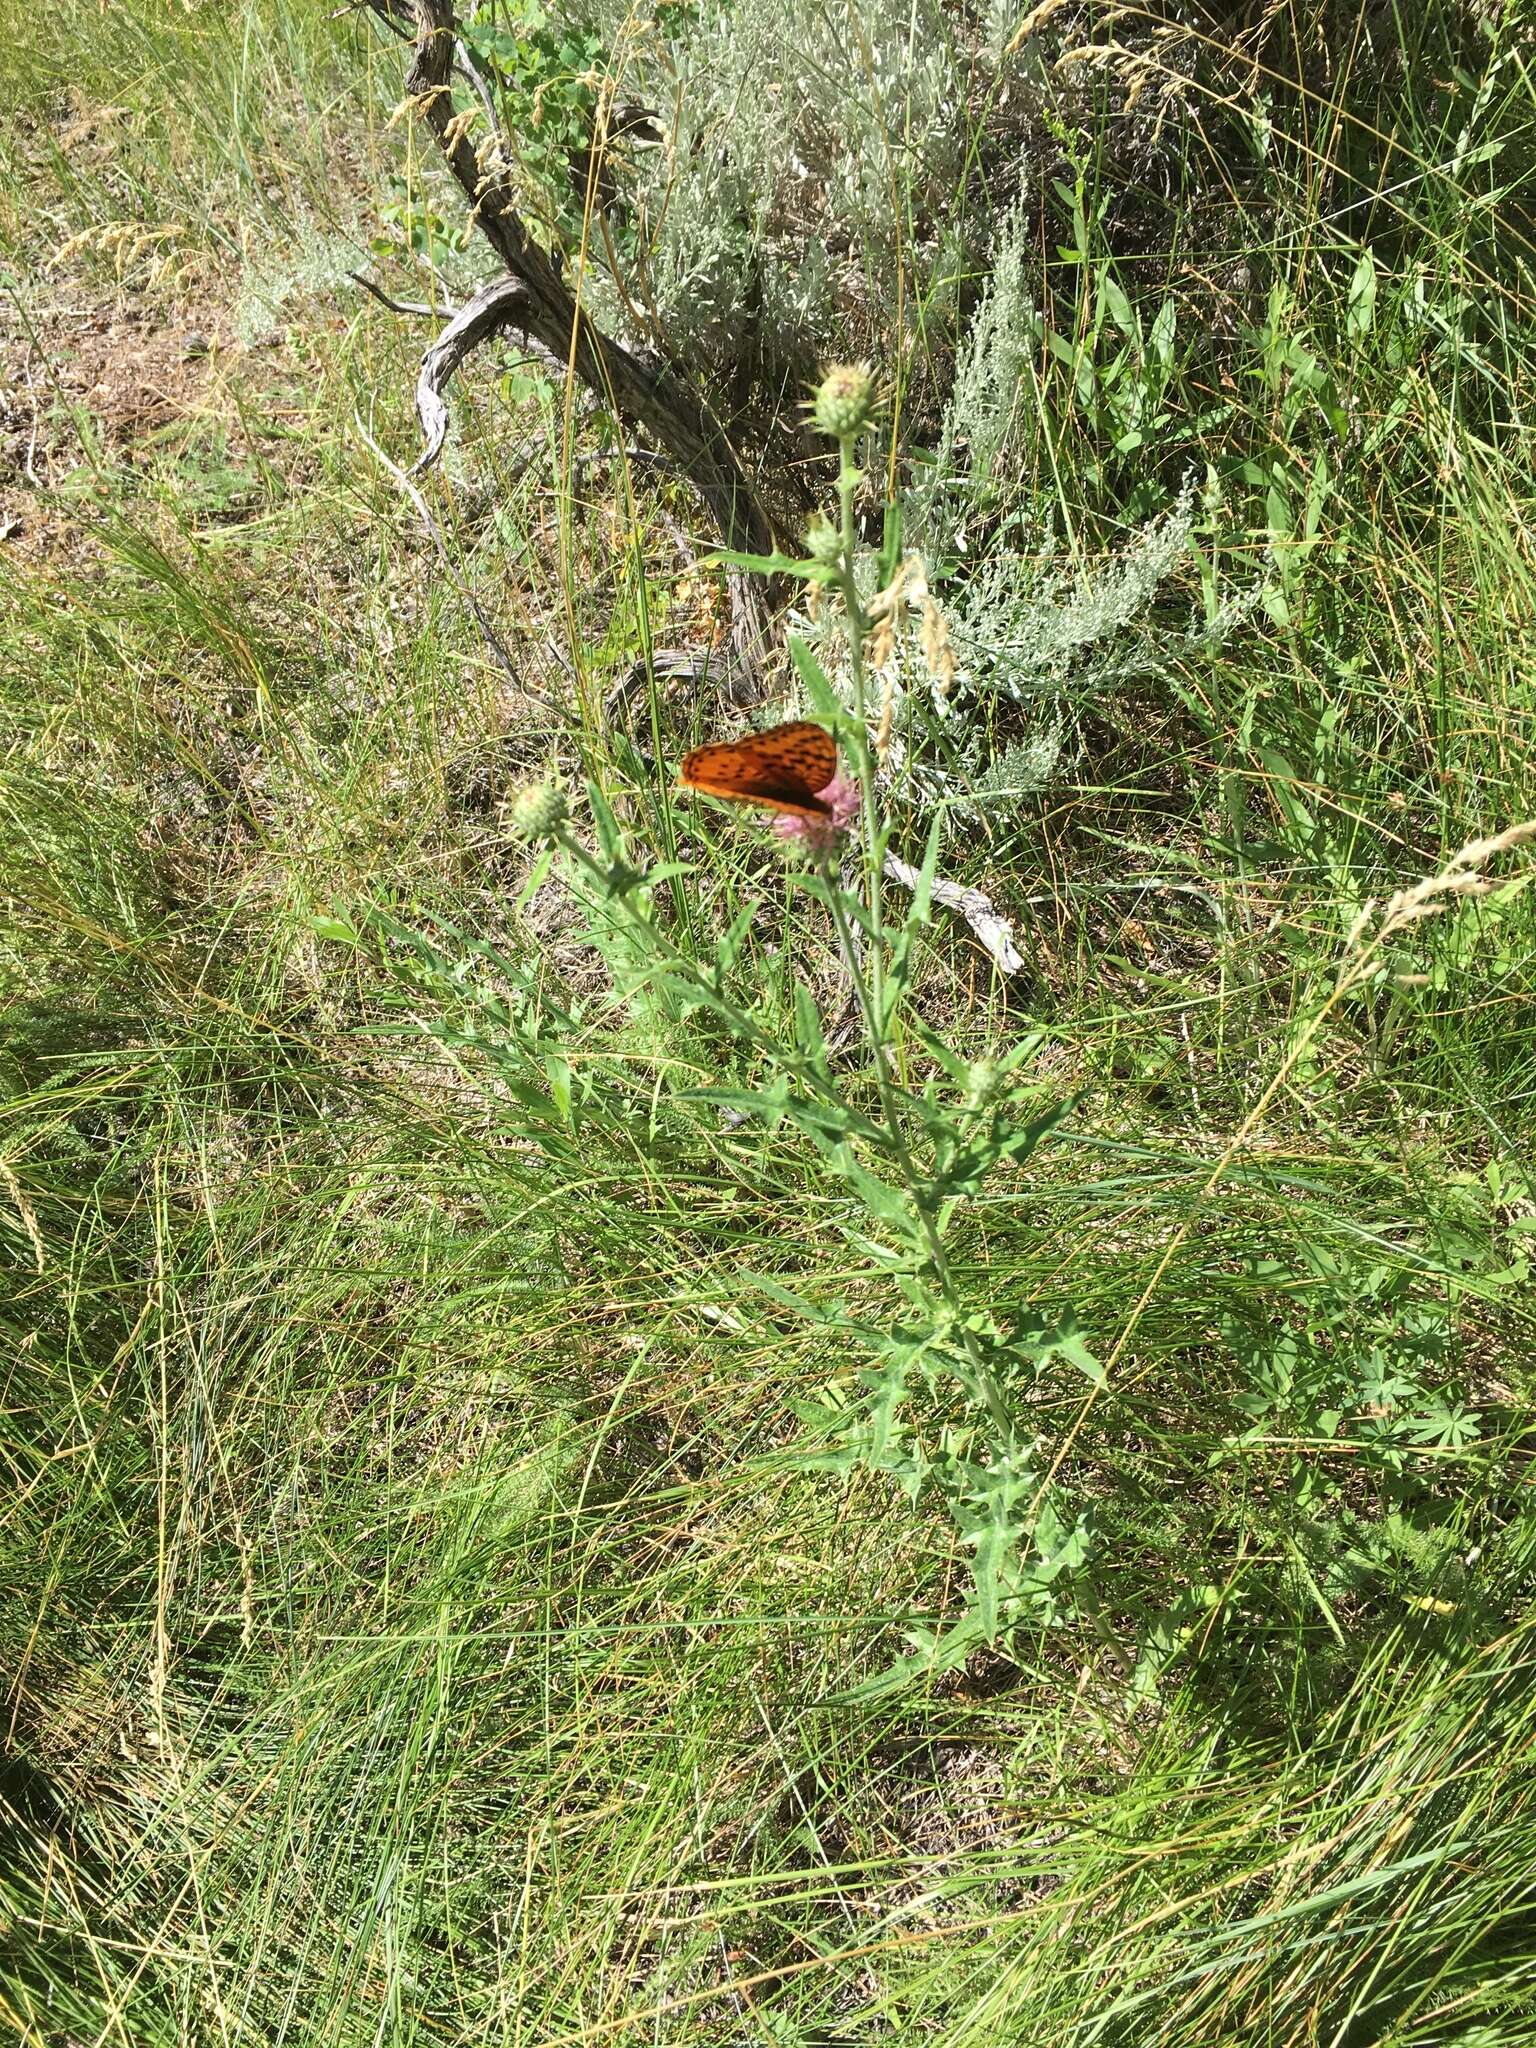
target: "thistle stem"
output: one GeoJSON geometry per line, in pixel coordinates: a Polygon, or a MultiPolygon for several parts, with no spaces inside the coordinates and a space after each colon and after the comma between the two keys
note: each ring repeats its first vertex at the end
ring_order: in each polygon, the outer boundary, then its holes
{"type": "Polygon", "coordinates": [[[902,1126],[885,1043],[886,997],[883,874],[884,834],[876,804],[875,764],[869,738],[864,641],[871,622],[861,603],[854,572],[856,542],[854,501],[860,475],[854,459],[855,436],[839,436],[840,462],[838,485],[841,548],[837,579],[846,619],[855,727],[851,740],[861,792],[860,814],[871,933],[866,981],[846,914],[836,890],[829,892],[835,922],[867,1031],[885,1123],[945,1305],[954,1316],[976,1391],[1005,1440],[1012,1438],[1014,1423],[974,1333],[965,1326],[960,1299],[902,1126]]]}

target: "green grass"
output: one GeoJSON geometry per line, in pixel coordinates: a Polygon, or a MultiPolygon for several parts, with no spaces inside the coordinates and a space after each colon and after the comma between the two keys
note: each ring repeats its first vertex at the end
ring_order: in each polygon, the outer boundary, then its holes
{"type": "MultiPolygon", "coordinates": [[[[0,33],[0,254],[11,352],[0,566],[3,1386],[0,1533],[0,2026],[26,2044],[899,2042],[1503,2047],[1536,2039],[1536,1511],[1530,1501],[1532,848],[1499,857],[1502,889],[1400,932],[1383,976],[1334,994],[1364,904],[1437,873],[1465,841],[1536,817],[1536,489],[1526,432],[1536,358],[1522,215],[1529,82],[1512,41],[1480,104],[1501,154],[1426,174],[1378,230],[1371,320],[1335,213],[1372,157],[1341,79],[1279,209],[1238,219],[1286,286],[1213,393],[1181,358],[1160,437],[1134,462],[1105,453],[1123,415],[1108,345],[1042,370],[1026,514],[1095,575],[1124,545],[1132,487],[1216,478],[1136,666],[1076,668],[1062,687],[1070,734],[1049,787],[946,843],[942,865],[1015,915],[1031,966],[1003,988],[959,924],[935,913],[891,1054],[903,1086],[933,1073],[912,1016],[967,1062],[1039,1036],[1013,1101],[1072,1111],[1024,1164],[1000,1166],[954,1217],[945,1248],[963,1302],[995,1318],[1071,1315],[1110,1374],[1101,1389],[1058,1355],[1015,1390],[1064,1503],[1093,1529],[1081,1580],[956,1670],[883,1684],[913,1638],[963,1613],[970,1560],[942,1506],[869,1469],[813,1470],[805,1452],[910,1305],[889,1279],[890,1233],[796,1125],[724,1118],[710,1090],[763,1087],[797,1058],[795,984],[815,990],[849,1104],[875,1100],[830,922],[742,817],[674,805],[669,762],[727,717],[708,697],[652,692],[629,726],[597,710],[640,646],[687,632],[674,494],[614,505],[583,484],[562,542],[549,465],[510,474],[539,405],[467,372],[439,508],[454,558],[561,719],[511,688],[354,422],[404,456],[415,333],[335,280],[400,179],[426,178],[385,55],[323,7],[134,5],[0,33]],[[635,970],[643,934],[507,833],[502,801],[558,760],[586,841],[596,792],[624,819],[634,862],[690,861],[652,900],[655,941],[707,977],[721,929],[752,910],[726,989],[754,1038],[635,970]],[[1232,601],[1222,634],[1201,644],[1185,614],[1232,601]],[[150,348],[128,385],[79,371],[150,348]]],[[[1116,259],[1091,245],[1048,279],[1079,341],[1116,259]]],[[[1413,159],[1451,165],[1457,130],[1426,88],[1413,159]]]]}

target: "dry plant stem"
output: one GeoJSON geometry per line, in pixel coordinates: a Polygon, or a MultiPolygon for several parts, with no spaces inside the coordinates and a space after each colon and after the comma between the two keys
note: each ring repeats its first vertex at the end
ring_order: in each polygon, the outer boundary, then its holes
{"type": "Polygon", "coordinates": [[[0,1157],[0,1178],[10,1195],[14,1207],[26,1233],[34,1255],[37,1273],[42,1274],[46,1268],[45,1248],[36,1214],[26,1196],[17,1177],[6,1160],[0,1157]]]}
{"type": "MultiPolygon", "coordinates": [[[[838,580],[848,635],[856,730],[853,739],[861,794],[860,817],[872,923],[877,934],[883,929],[883,864],[876,802],[875,767],[869,738],[866,679],[863,652],[869,622],[861,603],[853,571],[856,545],[854,501],[859,479],[851,438],[841,441],[838,486],[841,548],[838,580]]],[[[871,990],[876,1018],[883,1014],[883,952],[878,940],[871,950],[871,990]]],[[[885,1078],[884,1048],[877,1030],[872,1035],[881,1076],[885,1078]]]]}
{"type": "MultiPolygon", "coordinates": [[[[459,577],[442,530],[419,487],[408,474],[390,459],[356,414],[354,421],[363,443],[412,504],[443,565],[444,570],[466,604],[489,651],[506,677],[521,692],[563,720],[569,714],[525,679],[472,589],[459,577]]],[[[545,644],[549,655],[571,675],[570,663],[556,641],[547,637],[545,644]]]]}

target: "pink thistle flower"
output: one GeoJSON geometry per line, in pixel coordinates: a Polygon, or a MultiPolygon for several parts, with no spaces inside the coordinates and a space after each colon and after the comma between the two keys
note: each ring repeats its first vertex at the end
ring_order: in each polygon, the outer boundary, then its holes
{"type": "Polygon", "coordinates": [[[815,793],[818,801],[827,806],[826,811],[807,814],[785,813],[773,819],[772,830],[780,840],[816,855],[825,855],[835,851],[858,817],[861,801],[859,785],[839,769],[832,780],[815,793]]]}

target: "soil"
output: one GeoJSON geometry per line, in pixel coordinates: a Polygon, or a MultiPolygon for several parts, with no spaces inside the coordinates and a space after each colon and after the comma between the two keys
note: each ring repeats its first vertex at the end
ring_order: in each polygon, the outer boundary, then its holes
{"type": "Polygon", "coordinates": [[[142,460],[160,433],[178,423],[233,413],[220,393],[219,358],[230,346],[227,324],[214,314],[196,324],[126,298],[77,288],[43,309],[0,299],[0,475],[0,546],[6,554],[35,564],[90,548],[67,509],[72,498],[84,503],[116,495],[101,469],[142,460]]]}

